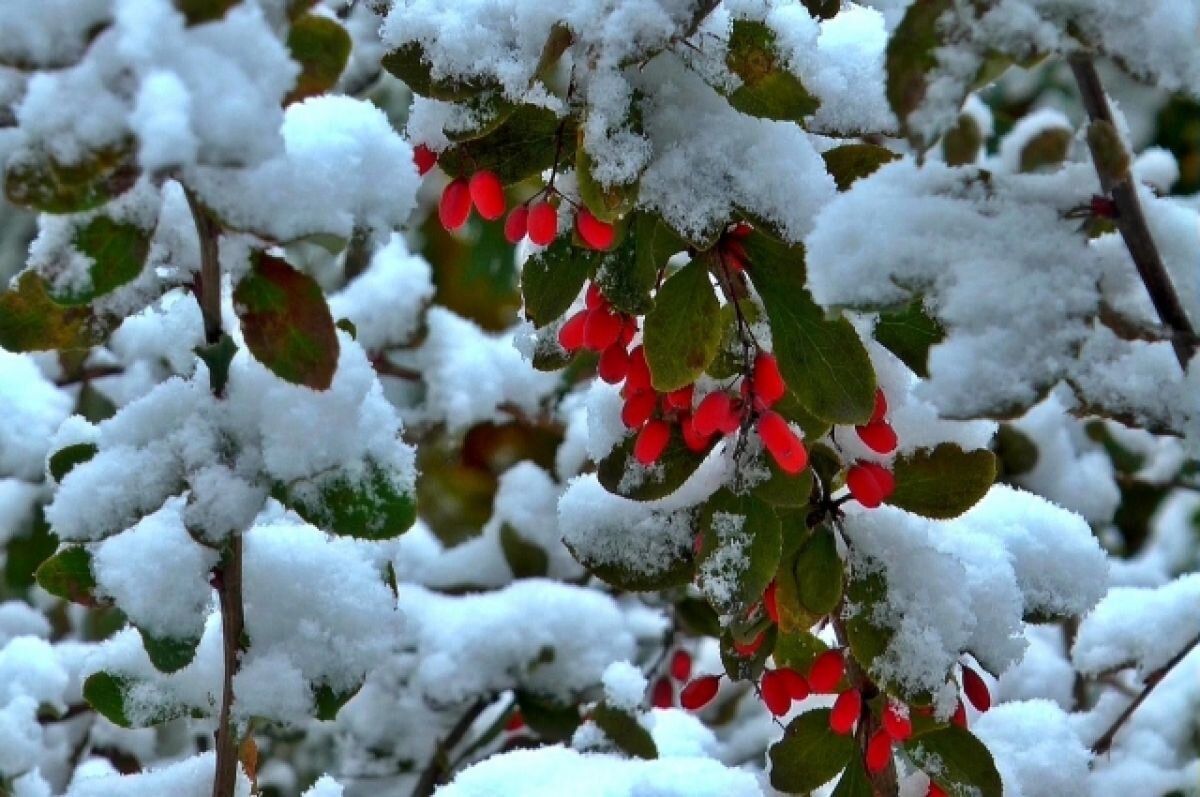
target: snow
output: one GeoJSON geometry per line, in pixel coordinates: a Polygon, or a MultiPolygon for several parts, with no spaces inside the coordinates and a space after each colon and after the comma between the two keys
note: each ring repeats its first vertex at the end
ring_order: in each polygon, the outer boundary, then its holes
{"type": "Polygon", "coordinates": [[[1112,589],[1082,622],[1072,650],[1072,661],[1081,672],[1092,675],[1134,665],[1143,677],[1162,666],[1186,647],[1192,639],[1200,635],[1200,575],[1190,574],[1157,588],[1120,587],[1112,589]]]}
{"type": "Polygon", "coordinates": [[[55,385],[45,378],[32,359],[0,349],[0,476],[16,477],[27,480],[37,480],[42,474],[47,454],[47,441],[57,427],[73,410],[73,402],[68,394],[57,389],[55,385]]]}
{"type": "Polygon", "coordinates": [[[638,668],[626,661],[616,661],[609,665],[604,671],[601,677],[604,689],[605,701],[612,707],[634,714],[641,707],[647,688],[647,681],[645,676],[638,668]]]}
{"type": "MultiPolygon", "coordinates": [[[[135,775],[102,777],[77,780],[67,792],[65,797],[160,797],[166,793],[175,797],[204,797],[211,794],[215,754],[203,753],[166,766],[135,775]]],[[[251,797],[251,783],[239,769],[234,797],[251,797]]]]}
{"type": "Polygon", "coordinates": [[[1088,779],[1091,754],[1072,726],[1068,715],[1058,706],[1049,700],[1028,700],[998,705],[979,717],[971,729],[987,746],[995,760],[1003,782],[1005,797],[1058,797],[1065,794],[1080,793],[1080,788],[1088,779]]]}
{"type": "Polygon", "coordinates": [[[422,311],[432,298],[434,290],[430,265],[423,257],[410,253],[402,236],[393,233],[387,244],[373,254],[367,269],[345,288],[329,298],[330,310],[335,319],[347,318],[355,324],[357,341],[367,352],[377,352],[388,347],[408,343],[418,328],[422,311]]]}

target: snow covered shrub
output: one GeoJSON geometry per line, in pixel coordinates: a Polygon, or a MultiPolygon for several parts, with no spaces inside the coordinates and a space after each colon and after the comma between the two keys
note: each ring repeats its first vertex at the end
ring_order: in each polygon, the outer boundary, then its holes
{"type": "Polygon", "coordinates": [[[0,0],[0,159],[8,202],[39,215],[25,264],[0,299],[0,543],[6,571],[0,613],[0,791],[15,797],[141,795],[443,795],[447,797],[836,795],[1177,795],[1198,790],[1200,368],[1193,320],[1200,316],[1200,217],[1194,198],[1171,192],[1189,164],[1149,142],[1157,107],[1200,99],[1197,0],[872,0],[42,0],[0,0]],[[1159,89],[1144,89],[1110,70],[1130,102],[1117,107],[1104,92],[1095,58],[1159,89]]]}

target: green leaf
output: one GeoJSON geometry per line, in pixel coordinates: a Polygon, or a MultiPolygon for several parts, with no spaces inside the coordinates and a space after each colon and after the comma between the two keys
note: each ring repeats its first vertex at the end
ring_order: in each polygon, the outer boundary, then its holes
{"type": "Polygon", "coordinates": [[[889,504],[926,517],[940,520],[953,518],[965,512],[981,500],[993,483],[996,475],[996,458],[989,450],[981,449],[967,452],[953,443],[943,443],[932,449],[921,449],[914,453],[900,456],[896,459],[893,469],[897,490],[886,500],[889,504]]]}
{"type": "Polygon", "coordinates": [[[913,738],[904,744],[904,749],[915,765],[926,771],[939,786],[950,795],[972,795],[976,797],[1002,797],[1002,783],[991,753],[981,741],[966,729],[951,725],[913,738]]]}
{"type": "Polygon", "coordinates": [[[1005,477],[1017,476],[1027,473],[1035,468],[1039,458],[1039,450],[1035,442],[1026,434],[1010,423],[1001,423],[998,429],[993,448],[997,458],[998,471],[1005,477]]]}
{"type": "MultiPolygon", "coordinates": [[[[83,698],[91,707],[114,724],[124,728],[145,727],[161,724],[189,713],[184,707],[176,705],[158,704],[145,718],[135,722],[130,718],[128,708],[131,702],[131,694],[137,689],[139,682],[133,677],[101,671],[93,674],[84,681],[82,692],[83,698]]],[[[133,699],[140,704],[144,704],[144,698],[140,695],[133,699]]]]}
{"type": "Polygon", "coordinates": [[[928,366],[928,355],[931,348],[944,340],[946,336],[945,330],[938,321],[926,313],[922,300],[918,297],[902,310],[880,313],[874,332],[875,339],[895,355],[919,376],[926,379],[929,375],[928,366]]]}
{"type": "Polygon", "coordinates": [[[830,709],[819,709],[801,714],[788,724],[784,737],[769,749],[771,764],[770,780],[773,787],[779,791],[791,793],[807,793],[830,781],[847,766],[857,750],[853,735],[834,734],[829,725],[830,709]]]}
{"type": "Polygon", "coordinates": [[[677,430],[673,430],[669,443],[656,464],[650,468],[640,465],[633,456],[633,450],[636,443],[636,435],[629,435],[602,460],[597,464],[597,475],[600,482],[609,492],[636,501],[654,501],[670,495],[686,482],[704,460],[708,452],[693,452],[686,445],[677,430]]]}
{"type": "Polygon", "coordinates": [[[603,185],[593,176],[594,162],[585,149],[580,134],[575,161],[579,192],[584,205],[598,218],[607,222],[614,222],[626,216],[635,207],[640,186],[637,181],[630,183],[603,185]]]}
{"type": "Polygon", "coordinates": [[[593,279],[601,288],[606,298],[619,311],[633,315],[646,315],[655,306],[651,294],[657,283],[659,272],[671,256],[687,247],[659,217],[645,213],[638,213],[627,219],[625,236],[614,249],[602,255],[597,265],[593,279]]]}
{"type": "Polygon", "coordinates": [[[813,476],[809,468],[798,474],[789,474],[780,469],[771,456],[760,456],[754,466],[760,468],[766,468],[771,473],[767,479],[755,485],[752,489],[754,496],[774,506],[799,507],[807,505],[812,492],[813,476]]]}
{"type": "Polygon", "coordinates": [[[5,193],[12,203],[21,207],[55,214],[78,213],[94,209],[129,190],[136,183],[138,172],[132,161],[132,149],[127,146],[119,146],[88,154],[79,164],[63,165],[43,153],[24,151],[11,156],[5,168],[5,193]]]}
{"type": "Polygon", "coordinates": [[[931,80],[930,75],[938,67],[937,48],[944,44],[937,23],[944,13],[954,7],[953,0],[916,0],[908,9],[889,41],[886,53],[887,98],[902,127],[907,129],[907,119],[924,101],[931,80]]]}
{"type": "Polygon", "coordinates": [[[525,691],[517,690],[516,697],[523,718],[528,726],[542,739],[548,742],[559,742],[569,740],[580,723],[579,710],[574,705],[562,705],[550,699],[525,691]]]}
{"type": "Polygon", "coordinates": [[[404,483],[401,477],[390,473],[373,460],[367,460],[360,471],[352,474],[342,471],[327,473],[313,479],[276,486],[272,493],[275,498],[313,525],[338,535],[369,540],[384,540],[398,537],[410,527],[416,518],[415,501],[411,486],[404,483]]]}
{"type": "Polygon", "coordinates": [[[854,657],[861,665],[869,671],[877,658],[885,652],[894,634],[894,630],[888,627],[877,625],[875,618],[877,608],[887,600],[887,587],[885,577],[877,572],[849,581],[846,586],[847,603],[854,607],[854,612],[846,620],[847,639],[854,657]]]}
{"type": "Polygon", "coordinates": [[[683,387],[695,381],[715,357],[721,340],[720,306],[709,278],[706,258],[696,258],[666,280],[659,292],[653,309],[645,318],[644,339],[645,353],[652,377],[653,388],[660,392],[669,392],[683,387]]]}
{"type": "Polygon", "coordinates": [[[66,475],[76,466],[90,460],[98,451],[98,447],[93,443],[79,443],[63,447],[50,456],[48,463],[48,469],[52,478],[57,482],[61,482],[66,475]]]}
{"type": "Polygon", "coordinates": [[[544,577],[548,571],[548,557],[545,551],[538,545],[528,541],[510,524],[506,523],[501,526],[500,535],[500,543],[507,563],[515,579],[544,577]]]}
{"type": "Polygon", "coordinates": [[[175,7],[182,12],[186,19],[189,26],[221,19],[229,9],[238,4],[242,0],[175,0],[175,7]]]}
{"type": "Polygon", "coordinates": [[[868,354],[852,325],[844,317],[830,320],[812,300],[805,286],[804,250],[801,246],[791,247],[756,232],[744,241],[751,263],[748,270],[767,312],[776,356],[786,384],[809,412],[828,422],[842,424],[862,424],[868,421],[873,411],[876,380],[868,354]]]}
{"type": "Polygon", "coordinates": [[[828,150],[822,154],[827,171],[833,176],[839,191],[846,191],[856,179],[868,176],[887,163],[899,158],[899,155],[884,147],[872,144],[846,144],[828,150]]]}
{"type": "Polygon", "coordinates": [[[538,174],[554,165],[556,146],[560,134],[566,142],[574,139],[575,132],[573,118],[560,119],[549,109],[521,104],[494,129],[480,137],[461,142],[445,150],[439,157],[438,164],[451,177],[467,176],[481,170],[491,170],[507,185],[538,174]]]}
{"type": "Polygon", "coordinates": [[[135,279],[141,274],[149,251],[150,235],[134,224],[115,221],[101,214],[75,233],[71,244],[77,251],[93,261],[89,269],[91,284],[87,289],[62,293],[55,293],[52,297],[55,302],[65,305],[82,305],[108,293],[135,279]]]}
{"type": "Polygon", "coordinates": [[[738,110],[753,116],[770,119],[800,122],[819,108],[820,101],[806,89],[798,77],[787,71],[777,55],[774,34],[765,23],[747,20],[734,20],[725,64],[743,83],[728,96],[730,104],[738,110]]]}
{"type": "Polygon", "coordinates": [[[335,86],[347,64],[352,46],[351,38],[342,26],[329,17],[305,14],[294,21],[288,34],[287,46],[292,59],[299,63],[301,70],[294,87],[283,101],[288,104],[328,92],[335,86]]]}
{"type": "Polygon", "coordinates": [[[693,577],[693,562],[689,551],[675,550],[655,563],[654,569],[646,571],[645,567],[636,571],[611,562],[596,561],[582,555],[568,543],[566,543],[573,556],[592,574],[608,584],[621,590],[635,592],[654,592],[690,584],[693,577]]]}
{"type": "Polygon", "coordinates": [[[819,19],[831,19],[839,13],[841,6],[841,0],[801,0],[802,3],[813,17],[819,19]]]}
{"type": "Polygon", "coordinates": [[[57,535],[53,534],[44,516],[44,511],[42,505],[36,505],[27,518],[18,523],[6,545],[4,561],[5,582],[10,589],[18,591],[26,590],[36,582],[36,570],[57,551],[59,543],[57,535]]]}
{"type": "Polygon", "coordinates": [[[230,366],[233,358],[236,354],[238,349],[232,338],[226,333],[222,333],[217,342],[213,344],[200,346],[195,350],[197,355],[208,366],[210,389],[215,396],[223,396],[228,380],[230,366]]]}
{"type": "Polygon", "coordinates": [[[654,759],[658,757],[657,747],[650,734],[637,721],[635,717],[602,701],[593,710],[591,715],[594,722],[616,746],[631,757],[646,759],[654,759]]]}
{"type": "Polygon", "coordinates": [[[234,307],[241,321],[244,338],[251,353],[270,370],[284,380],[320,391],[330,388],[338,360],[339,345],[332,317],[320,286],[309,276],[294,269],[281,259],[263,253],[256,260],[251,271],[242,278],[234,292],[234,307]]]}
{"type": "Polygon", "coordinates": [[[67,546],[44,562],[36,571],[36,578],[39,585],[51,594],[85,606],[94,607],[100,603],[95,593],[97,585],[91,569],[91,556],[87,549],[82,546],[67,546]]]}
{"type": "Polygon", "coordinates": [[[1025,142],[1020,153],[1020,171],[1024,173],[1034,172],[1044,168],[1058,168],[1067,157],[1074,132],[1064,127],[1051,127],[1041,131],[1025,142]]]}
{"type": "Polygon", "coordinates": [[[836,608],[842,597],[844,574],[844,565],[838,553],[833,534],[826,528],[817,528],[799,549],[792,569],[796,580],[798,601],[807,611],[817,616],[827,615],[836,608]]]}
{"type": "Polygon", "coordinates": [[[157,637],[138,627],[143,642],[143,646],[154,667],[161,672],[168,673],[175,673],[188,665],[193,661],[200,640],[199,636],[194,638],[180,639],[165,637],[157,637]]]}
{"type": "Polygon", "coordinates": [[[20,276],[16,288],[0,294],[0,347],[12,352],[22,352],[51,350],[86,349],[101,340],[102,332],[88,308],[76,307],[64,307],[54,302],[48,295],[45,283],[39,275],[32,271],[27,271],[20,276]]]}
{"type": "Polygon", "coordinates": [[[951,166],[960,166],[973,164],[977,161],[979,153],[983,145],[983,133],[974,117],[965,113],[959,116],[955,125],[944,135],[942,143],[943,155],[947,164],[951,166]]]}
{"type": "Polygon", "coordinates": [[[865,768],[863,759],[858,756],[852,756],[831,796],[832,797],[874,797],[875,793],[869,776],[865,768]]]}
{"type": "Polygon", "coordinates": [[[494,87],[490,81],[479,80],[444,79],[434,79],[430,66],[426,60],[423,48],[417,42],[410,42],[386,54],[381,61],[383,67],[406,84],[415,93],[423,96],[450,102],[465,100],[494,87]]]}
{"type": "Polygon", "coordinates": [[[327,684],[323,683],[314,689],[314,701],[316,708],[316,716],[319,721],[333,721],[339,712],[359,691],[361,687],[356,687],[343,692],[336,692],[327,684]]]}
{"type": "Polygon", "coordinates": [[[773,656],[778,667],[789,667],[801,673],[807,673],[818,656],[830,648],[817,636],[806,630],[800,630],[795,632],[785,633],[780,633],[777,639],[773,656]]]}
{"type": "Polygon", "coordinates": [[[700,517],[702,544],[698,559],[698,578],[702,591],[718,611],[727,614],[742,613],[748,607],[761,599],[765,590],[775,576],[782,553],[782,539],[779,519],[768,504],[749,495],[738,496],[725,488],[713,495],[703,507],[700,517]]]}
{"type": "Polygon", "coordinates": [[[589,273],[599,258],[598,253],[574,247],[567,236],[560,236],[547,248],[531,255],[524,264],[521,275],[521,288],[524,299],[526,317],[538,327],[543,327],[562,316],[570,307],[582,289],[589,273]]]}
{"type": "Polygon", "coordinates": [[[763,674],[767,660],[772,655],[779,629],[763,614],[754,622],[735,621],[733,625],[723,633],[719,641],[720,656],[727,675],[734,680],[758,682],[763,674]],[[760,633],[763,637],[760,646],[750,655],[741,654],[734,645],[735,640],[743,644],[748,644],[757,638],[760,633]]]}

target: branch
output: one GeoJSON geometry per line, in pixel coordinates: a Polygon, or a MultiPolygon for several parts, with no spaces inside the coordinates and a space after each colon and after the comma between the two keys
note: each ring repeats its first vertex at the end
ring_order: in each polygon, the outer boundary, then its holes
{"type": "MultiPolygon", "coordinates": [[[[865,671],[853,656],[848,643],[848,637],[844,622],[840,615],[843,608],[840,604],[830,616],[832,626],[839,644],[843,646],[845,652],[846,674],[852,689],[864,690],[863,711],[860,717],[855,737],[859,747],[858,756],[865,757],[870,738],[881,728],[881,723],[876,720],[867,706],[867,700],[878,690],[865,671]]],[[[899,788],[894,756],[882,771],[868,774],[871,785],[872,797],[898,797],[899,788]]]]}
{"type": "Polygon", "coordinates": [[[204,321],[206,344],[213,345],[219,341],[221,334],[221,287],[219,253],[219,239],[221,231],[215,220],[190,189],[185,187],[184,192],[191,211],[199,240],[201,267],[193,283],[193,291],[197,297],[204,321]]]}
{"type": "Polygon", "coordinates": [[[471,706],[437,745],[428,765],[422,773],[412,792],[412,797],[430,797],[449,771],[448,761],[450,752],[465,736],[488,703],[483,700],[478,700],[471,706]]]}
{"type": "Polygon", "coordinates": [[[1118,732],[1158,685],[1172,670],[1176,666],[1200,645],[1200,634],[1185,645],[1183,649],[1165,664],[1149,674],[1142,690],[1113,722],[1107,730],[1092,746],[1092,752],[1097,756],[1106,754],[1111,748],[1115,737],[1118,732]]]}
{"type": "Polygon", "coordinates": [[[242,536],[236,533],[230,540],[230,546],[214,578],[220,604],[224,658],[222,700],[215,739],[216,753],[216,768],[212,793],[213,797],[234,797],[239,758],[238,741],[232,721],[233,681],[238,669],[244,630],[244,612],[242,590],[242,536]]]}
{"type": "MultiPolygon", "coordinates": [[[[1098,153],[1093,139],[1089,135],[1089,144],[1102,188],[1113,200],[1117,208],[1116,224],[1162,323],[1174,332],[1171,343],[1182,369],[1186,367],[1194,351],[1185,341],[1195,338],[1195,331],[1179,299],[1150,232],[1137,193],[1135,182],[1127,168],[1122,175],[1113,175],[1100,165],[1105,162],[1104,153],[1098,153]]],[[[1085,53],[1075,53],[1069,60],[1085,108],[1092,123],[1114,124],[1110,107],[1091,56],[1085,53]]]]}

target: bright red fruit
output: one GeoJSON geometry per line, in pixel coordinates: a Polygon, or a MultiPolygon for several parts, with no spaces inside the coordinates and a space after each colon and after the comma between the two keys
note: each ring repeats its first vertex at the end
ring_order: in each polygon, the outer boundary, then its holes
{"type": "Polygon", "coordinates": [[[726,392],[718,391],[709,394],[702,399],[693,415],[693,422],[698,433],[706,436],[710,436],[718,431],[724,424],[732,409],[732,399],[726,392]]]}
{"type": "Polygon", "coordinates": [[[419,175],[422,176],[429,172],[437,162],[437,154],[424,145],[417,145],[413,150],[413,154],[414,162],[418,170],[419,175]]]}
{"type": "Polygon", "coordinates": [[[637,319],[633,316],[625,316],[619,340],[623,346],[628,347],[639,329],[637,319]]]}
{"type": "Polygon", "coordinates": [[[732,237],[743,239],[749,236],[753,232],[753,228],[748,224],[744,222],[739,222],[729,230],[729,235],[734,236],[732,237]]]}
{"type": "Polygon", "coordinates": [[[862,442],[875,452],[881,454],[888,454],[896,449],[898,442],[894,429],[884,420],[872,422],[864,426],[856,426],[856,430],[862,442]]]}
{"type": "Polygon", "coordinates": [[[964,704],[960,699],[951,718],[952,724],[965,729],[968,725],[968,720],[964,704]]]}
{"type": "Polygon", "coordinates": [[[784,395],[786,387],[778,367],[777,359],[771,354],[761,352],[756,358],[753,371],[753,385],[756,396],[767,406],[772,405],[784,395]]]}
{"type": "Polygon", "coordinates": [[[779,617],[776,593],[776,582],[772,581],[765,590],[763,598],[763,604],[766,612],[772,623],[779,624],[779,617]]]}
{"type": "Polygon", "coordinates": [[[664,709],[672,707],[674,700],[674,691],[672,685],[668,679],[664,677],[657,680],[652,688],[651,701],[652,706],[656,708],[664,709]]]}
{"type": "Polygon", "coordinates": [[[877,508],[894,488],[894,479],[891,473],[875,463],[860,463],[851,467],[847,473],[846,484],[854,498],[865,508],[877,508]]]}
{"type": "Polygon", "coordinates": [[[888,410],[888,406],[885,394],[880,387],[876,392],[873,413],[870,422],[873,423],[883,420],[888,410]]]}
{"type": "Polygon", "coordinates": [[[947,793],[931,780],[926,797],[947,797],[947,793]]]}
{"type": "Polygon", "coordinates": [[[839,695],[832,708],[830,716],[830,727],[836,733],[843,735],[850,733],[861,714],[862,706],[861,694],[857,690],[851,689],[839,695]]]}
{"type": "Polygon", "coordinates": [[[639,345],[631,351],[629,356],[630,362],[629,372],[626,381],[626,387],[628,391],[633,392],[649,391],[651,387],[651,376],[644,352],[644,348],[639,345]]]}
{"type": "Polygon", "coordinates": [[[802,700],[808,697],[810,693],[809,687],[807,681],[800,673],[793,669],[789,668],[779,668],[775,672],[779,673],[779,677],[783,682],[792,700],[797,701],[802,700]]]}
{"type": "Polygon", "coordinates": [[[592,310],[606,303],[602,292],[598,284],[594,282],[589,284],[585,293],[585,304],[588,310],[592,310]]]}
{"type": "Polygon", "coordinates": [[[644,425],[650,418],[657,406],[657,395],[651,391],[641,391],[628,396],[622,410],[622,421],[629,428],[638,428],[644,425]]]}
{"type": "Polygon", "coordinates": [[[799,474],[808,464],[808,454],[801,440],[779,413],[768,411],[760,416],[757,428],[765,446],[776,462],[780,469],[789,474],[799,474]]]}
{"type": "Polygon", "coordinates": [[[539,202],[530,207],[528,218],[528,235],[533,243],[540,246],[545,246],[551,243],[557,235],[558,227],[557,210],[547,202],[539,202]]]}
{"type": "Polygon", "coordinates": [[[446,230],[450,231],[455,230],[463,226],[469,217],[471,208],[471,197],[467,181],[461,177],[452,181],[443,191],[439,204],[439,221],[446,230]]]}
{"type": "Polygon", "coordinates": [[[672,656],[669,669],[672,677],[680,681],[684,681],[690,677],[693,662],[691,654],[685,650],[681,649],[675,651],[672,656]]]}
{"type": "Polygon", "coordinates": [[[687,410],[691,408],[694,391],[694,385],[690,384],[682,388],[667,393],[665,400],[666,405],[672,409],[683,410],[687,410]]]}
{"type": "Polygon", "coordinates": [[[604,350],[599,360],[598,373],[601,379],[609,384],[616,384],[624,380],[628,372],[629,363],[627,351],[618,342],[604,350]]]}
{"type": "Polygon", "coordinates": [[[912,723],[905,706],[894,701],[889,701],[882,712],[883,728],[895,742],[905,742],[912,734],[912,723]]]}
{"type": "Polygon", "coordinates": [[[753,655],[761,646],[765,640],[765,632],[760,632],[757,636],[748,643],[743,643],[734,639],[732,644],[736,652],[743,657],[748,657],[753,655]]]}
{"type": "Polygon", "coordinates": [[[570,353],[575,352],[583,346],[585,327],[588,315],[586,311],[580,311],[570,318],[560,329],[558,335],[559,342],[563,349],[570,353]]]}
{"type": "Polygon", "coordinates": [[[506,209],[506,203],[502,183],[496,174],[488,169],[473,173],[469,182],[470,195],[476,209],[483,218],[490,221],[496,220],[503,216],[506,209]]]}
{"type": "Polygon", "coordinates": [[[879,729],[869,740],[865,756],[866,771],[873,774],[883,771],[891,760],[892,746],[892,738],[885,732],[879,729]]]}
{"type": "Polygon", "coordinates": [[[584,335],[584,346],[590,350],[600,353],[618,341],[624,321],[621,315],[613,311],[608,307],[602,306],[588,312],[584,335]]]}
{"type": "Polygon", "coordinates": [[[525,725],[523,716],[519,710],[513,712],[509,717],[505,725],[505,730],[509,732],[515,732],[521,730],[525,725]]]}
{"type": "Polygon", "coordinates": [[[694,452],[700,452],[707,449],[711,435],[701,435],[695,428],[694,420],[692,414],[684,413],[679,417],[679,423],[682,436],[687,447],[694,452]]]}
{"type": "Polygon", "coordinates": [[[720,677],[716,675],[707,675],[689,682],[680,693],[680,705],[684,708],[690,710],[697,710],[708,704],[715,696],[718,690],[720,677]]]}
{"type": "Polygon", "coordinates": [[[967,698],[976,709],[981,712],[987,712],[991,705],[991,696],[987,684],[983,679],[974,669],[963,666],[962,671],[963,690],[967,698]]]}
{"type": "Polygon", "coordinates": [[[769,670],[763,674],[760,685],[762,700],[770,712],[776,716],[783,716],[790,708],[792,700],[784,679],[780,677],[777,670],[769,670]]]}
{"type": "Polygon", "coordinates": [[[845,672],[845,663],[842,652],[838,650],[829,650],[819,655],[814,661],[810,669],[808,677],[809,685],[813,693],[834,693],[845,672]]]}
{"type": "Polygon", "coordinates": [[[615,237],[615,230],[613,226],[596,218],[587,208],[581,208],[576,217],[576,228],[582,240],[590,247],[597,250],[606,250],[611,247],[615,237]]]}
{"type": "Polygon", "coordinates": [[[520,242],[526,235],[528,231],[528,225],[529,209],[524,205],[518,205],[512,209],[507,218],[504,227],[504,234],[507,241],[514,245],[520,242]]]}
{"type": "Polygon", "coordinates": [[[665,421],[654,419],[647,422],[642,428],[637,437],[634,448],[634,455],[638,462],[645,466],[653,465],[662,454],[670,440],[670,428],[665,421]]]}

